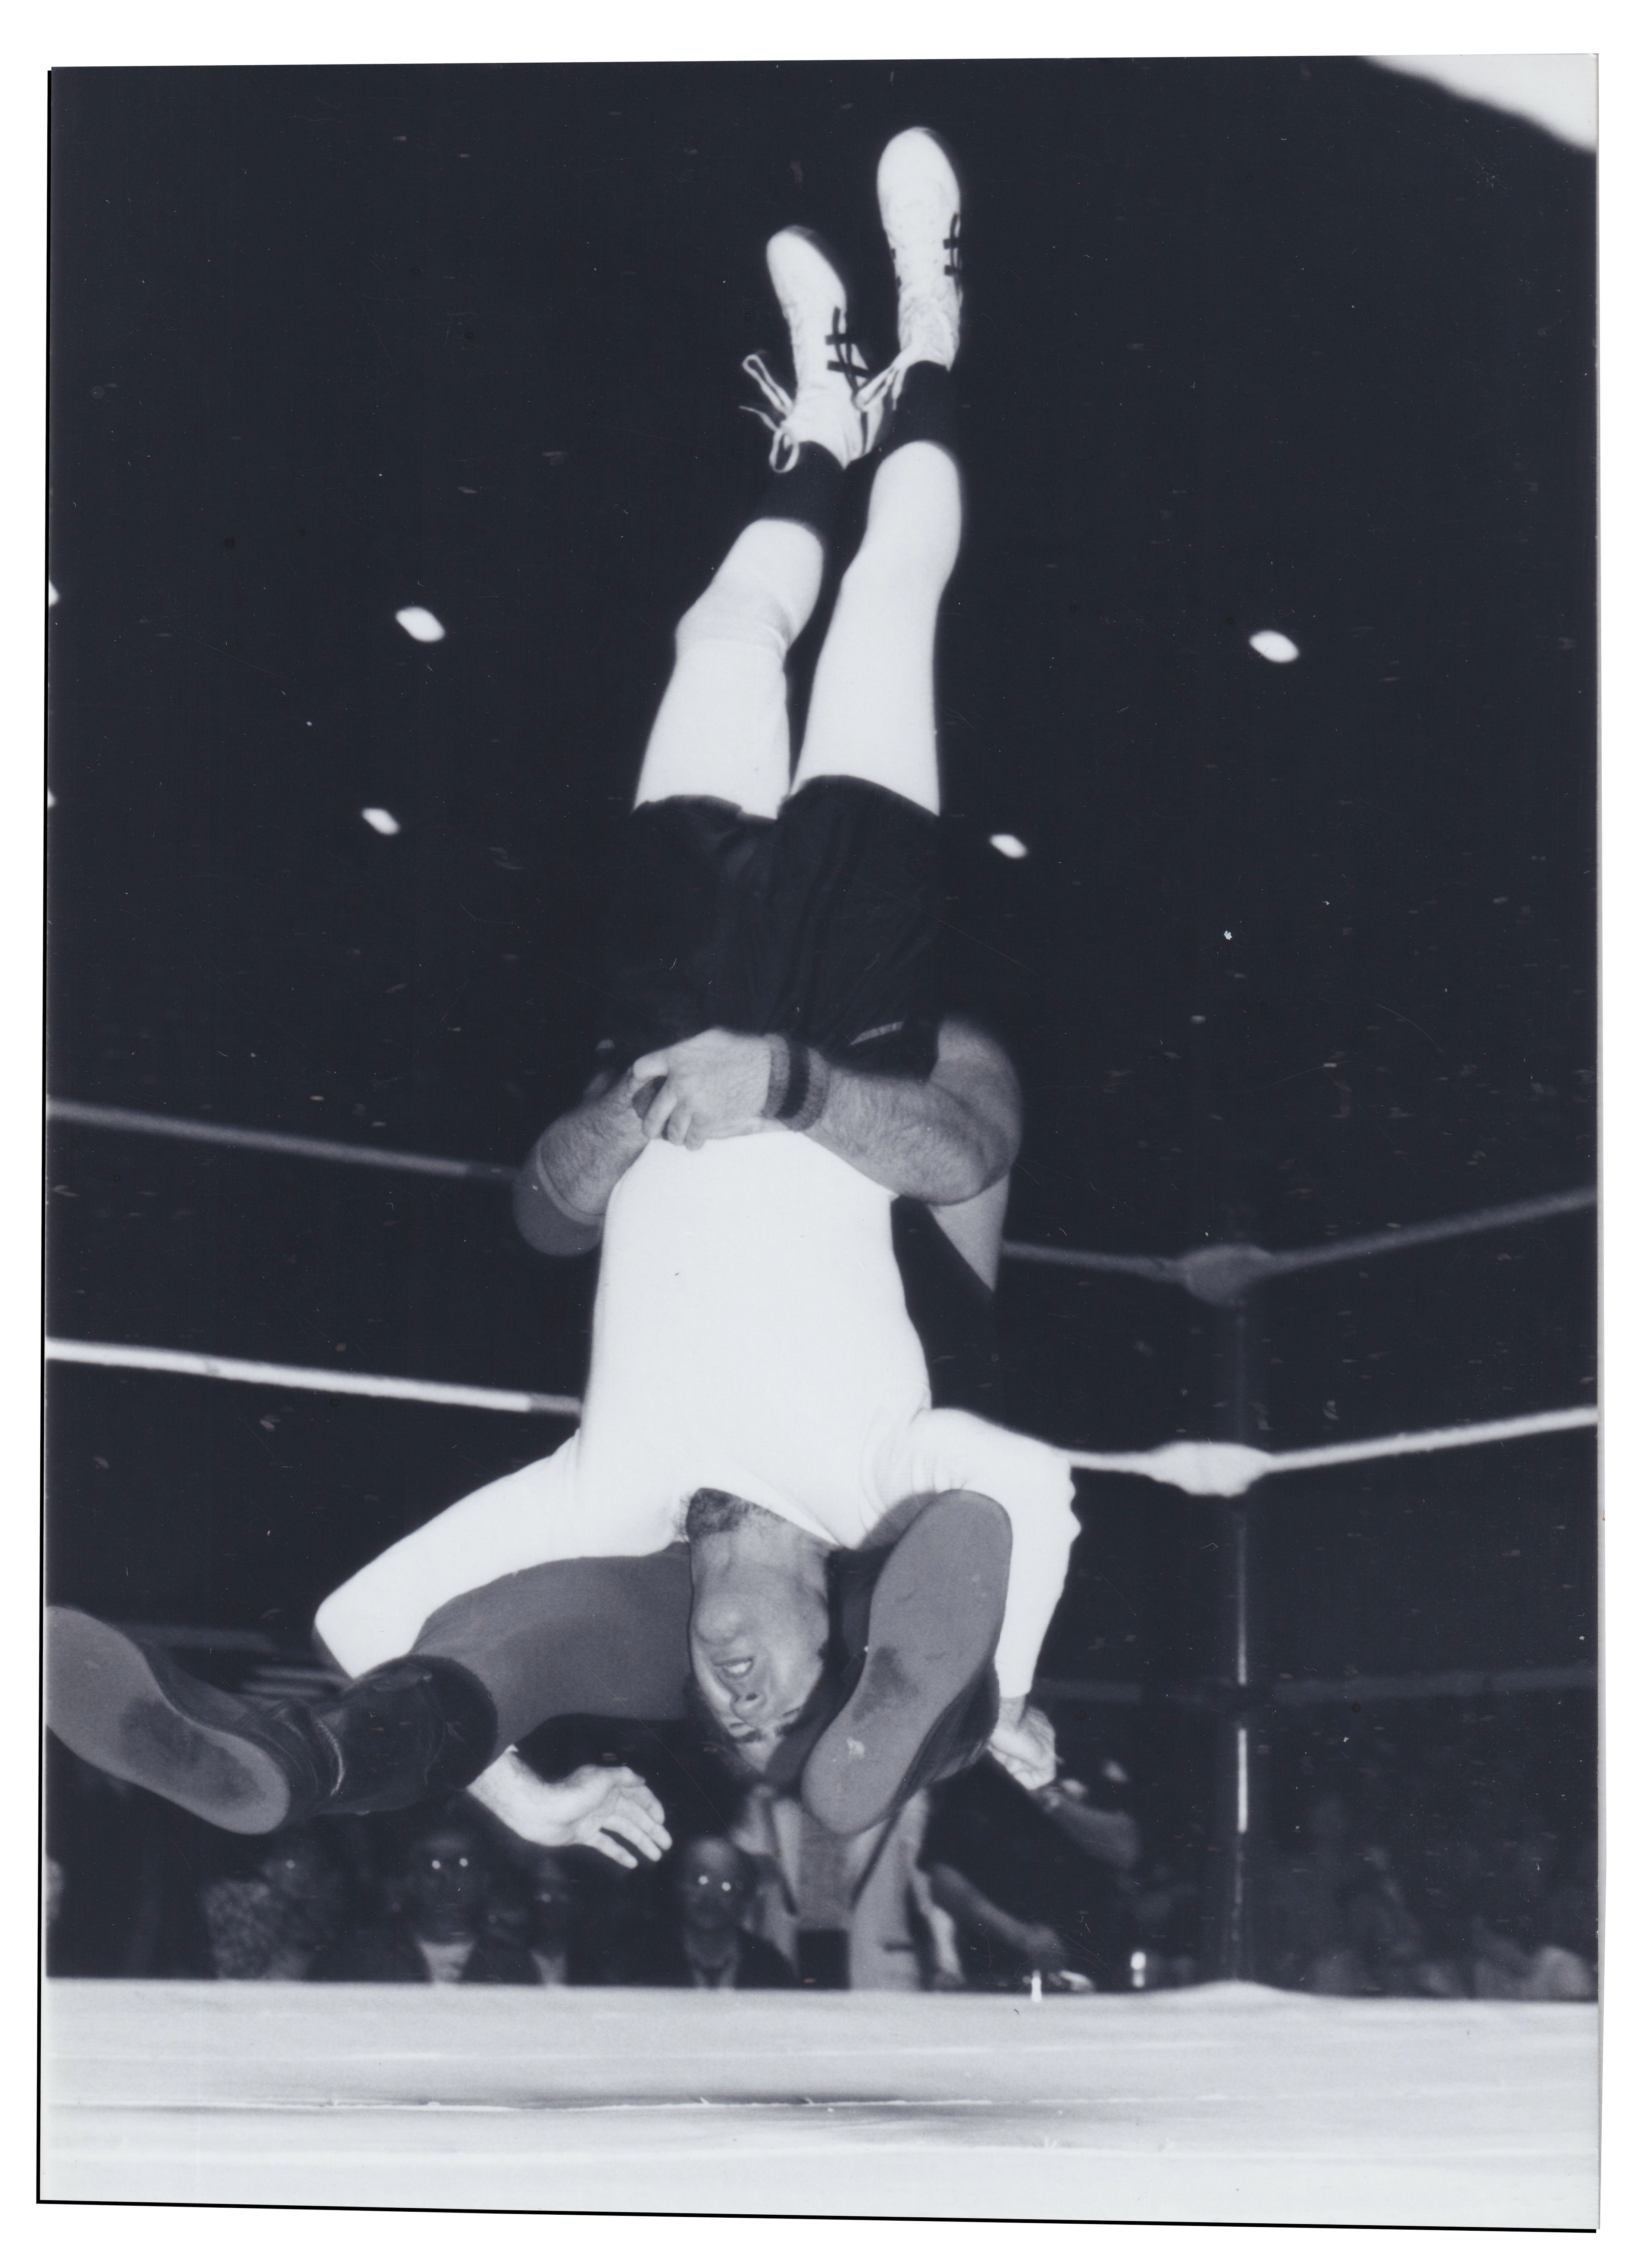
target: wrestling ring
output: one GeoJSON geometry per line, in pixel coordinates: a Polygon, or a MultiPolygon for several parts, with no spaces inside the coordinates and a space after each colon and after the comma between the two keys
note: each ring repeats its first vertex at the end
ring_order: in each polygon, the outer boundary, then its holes
{"type": "MultiPolygon", "coordinates": [[[[1593,1206],[1583,1188],[1283,1254],[1227,1243],[1162,1260],[1006,1243],[1006,1260],[1127,1274],[1189,1294],[1219,1325],[1233,1438],[1176,1441],[1143,1452],[1068,1451],[1075,1470],[1142,1477],[1206,1500],[1220,1555],[1221,1606],[1203,1697],[1216,1725],[1218,1875],[1203,1986],[1125,1997],[717,1994],[638,1990],[412,1990],[104,1981],[54,1981],[46,2021],[42,2192],[48,2200],[503,2209],[1591,2229],[1596,2217],[1597,2016],[1593,2006],[1311,1998],[1257,1983],[1253,1842],[1257,1730],[1271,1704],[1384,1693],[1375,1678],[1341,1686],[1259,1681],[1254,1519],[1292,1474],[1397,1456],[1497,1446],[1595,1425],[1598,1410],[1582,1405],[1273,1453],[1243,1439],[1258,1289],[1294,1270],[1386,1257],[1452,1238],[1528,1227],[1593,1206]]],[[[293,1390],[567,1420],[580,1414],[576,1398],[68,1338],[48,1339],[49,1359],[293,1390]]],[[[63,1123],[441,1177],[510,1184],[514,1169],[54,1099],[48,1113],[63,1123]]],[[[1592,1688],[1591,1667],[1469,1671],[1387,1687],[1394,1696],[1592,1688]]]]}

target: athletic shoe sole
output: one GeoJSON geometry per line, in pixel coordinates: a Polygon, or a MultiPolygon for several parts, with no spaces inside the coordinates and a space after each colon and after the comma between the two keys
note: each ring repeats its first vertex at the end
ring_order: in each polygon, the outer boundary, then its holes
{"type": "Polygon", "coordinates": [[[276,1758],[237,1731],[245,1711],[241,1702],[177,1670],[166,1658],[102,1622],[70,1608],[50,1608],[47,1614],[46,1718],[50,1728],[74,1753],[107,1774],[146,1788],[224,1830],[245,1835],[274,1832],[286,1821],[291,1804],[291,1784],[276,1758]]]}
{"type": "Polygon", "coordinates": [[[953,1724],[992,1658],[1002,1624],[1011,1553],[1010,1523],[1002,1507],[982,1498],[953,1495],[930,1504],[893,1549],[873,1592],[865,1668],[848,1703],[824,1732],[804,1770],[801,1792],[805,1807],[827,1830],[853,1836],[881,1822],[920,1783],[924,1757],[940,1732],[953,1724]]]}

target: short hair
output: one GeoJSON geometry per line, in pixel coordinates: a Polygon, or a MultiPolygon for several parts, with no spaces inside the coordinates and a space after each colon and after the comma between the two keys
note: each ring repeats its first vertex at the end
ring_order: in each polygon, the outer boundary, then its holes
{"type": "Polygon", "coordinates": [[[729,1532],[760,1512],[762,1507],[721,1490],[706,1487],[696,1491],[686,1506],[685,1529],[690,1540],[706,1535],[729,1532]]]}

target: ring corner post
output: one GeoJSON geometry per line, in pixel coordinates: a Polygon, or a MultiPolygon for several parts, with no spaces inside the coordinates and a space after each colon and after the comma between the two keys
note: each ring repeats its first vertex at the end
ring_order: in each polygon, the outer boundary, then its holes
{"type": "MultiPolygon", "coordinates": [[[[1262,1507],[1258,1490],[1236,1496],[1213,1499],[1216,1591],[1216,1647],[1212,1671],[1214,1732],[1213,1813],[1215,1854],[1205,1930],[1205,1972],[1207,1979],[1254,1982],[1262,1979],[1262,1895],[1266,1885],[1266,1684],[1259,1652],[1255,1513],[1262,1507]]],[[[1254,1448],[1260,1425],[1258,1387],[1259,1288],[1252,1282],[1210,1310],[1215,1320],[1215,1421],[1224,1437],[1254,1448]]]]}

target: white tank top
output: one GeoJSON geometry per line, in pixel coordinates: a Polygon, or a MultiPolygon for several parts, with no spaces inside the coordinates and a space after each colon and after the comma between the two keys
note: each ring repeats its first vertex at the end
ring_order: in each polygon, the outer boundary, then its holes
{"type": "Polygon", "coordinates": [[[772,1509],[835,1546],[862,1542],[884,1516],[875,1470],[881,1450],[930,1402],[923,1349],[908,1316],[891,1237],[890,1194],[805,1138],[779,1132],[714,1142],[695,1153],[656,1141],[621,1179],[608,1208],[582,1430],[587,1479],[671,1484],[683,1503],[697,1486],[719,1487],[772,1509]]]}

